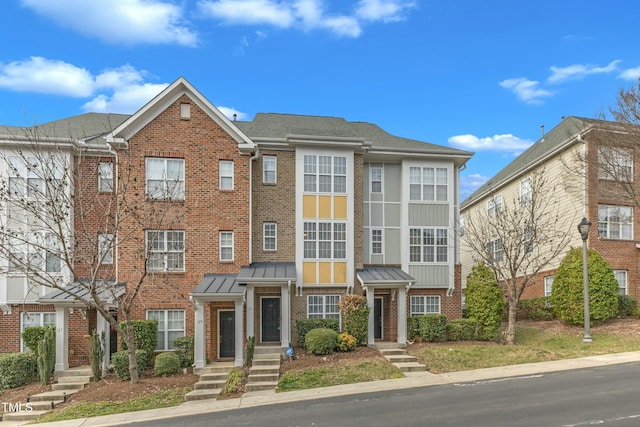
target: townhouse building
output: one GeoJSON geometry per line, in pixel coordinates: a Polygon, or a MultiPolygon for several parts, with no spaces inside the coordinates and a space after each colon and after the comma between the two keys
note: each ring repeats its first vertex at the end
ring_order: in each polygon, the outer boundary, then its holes
{"type": "MultiPolygon", "coordinates": [[[[365,294],[370,308],[368,345],[381,341],[407,342],[407,316],[440,312],[450,318],[461,317],[460,247],[457,229],[459,209],[459,172],[472,153],[391,135],[374,124],[329,117],[259,113],[250,121],[229,120],[184,78],[180,78],[131,116],[81,115],[58,122],[78,131],[65,141],[83,179],[74,181],[74,189],[90,181],[96,189],[76,204],[83,227],[95,227],[96,242],[113,250],[100,251],[100,277],[122,286],[122,291],[108,301],[116,314],[119,300],[134,283],[142,283],[132,314],[133,318],[159,320],[158,351],[171,351],[175,337],[194,336],[196,368],[204,366],[208,360],[234,360],[237,366],[243,364],[246,339],[254,336],[257,344],[297,344],[296,320],[307,318],[339,318],[338,302],[344,294],[365,294]],[[86,121],[103,125],[103,130],[89,129],[86,121]],[[124,209],[109,211],[107,200],[124,209]]],[[[105,319],[90,306],[79,304],[65,290],[41,290],[29,299],[0,284],[3,333],[12,340],[3,340],[1,352],[20,350],[20,333],[34,312],[42,313],[40,323],[56,325],[57,370],[85,362],[82,336],[95,327],[111,336],[108,353],[115,350],[116,340],[105,319]]],[[[72,288],[86,270],[77,266],[75,276],[66,278],[72,288]]]]}
{"type": "MultiPolygon", "coordinates": [[[[461,220],[463,224],[469,218],[480,215],[490,218],[495,211],[531,196],[531,179],[537,173],[543,173],[553,191],[544,191],[541,195],[550,205],[554,205],[559,215],[553,217],[554,224],[546,225],[565,232],[571,237],[566,250],[572,247],[581,247],[583,243],[576,226],[584,216],[593,224],[587,240],[588,246],[600,252],[610,264],[618,281],[621,295],[627,295],[637,300],[640,296],[639,245],[640,236],[634,225],[638,220],[638,184],[640,177],[635,166],[638,161],[638,151],[635,147],[636,131],[618,123],[570,116],[566,118],[461,203],[461,220]]],[[[550,296],[555,272],[566,251],[549,263],[535,278],[533,285],[525,288],[522,298],[550,296]]],[[[461,252],[463,289],[466,287],[466,277],[480,258],[463,239],[461,252]]],[[[493,245],[494,250],[500,251],[497,245],[493,245]]],[[[544,251],[551,248],[539,248],[544,251]]]]}

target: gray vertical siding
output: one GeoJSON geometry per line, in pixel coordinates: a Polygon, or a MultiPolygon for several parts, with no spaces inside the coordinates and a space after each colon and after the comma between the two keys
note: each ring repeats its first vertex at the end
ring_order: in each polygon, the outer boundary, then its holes
{"type": "Polygon", "coordinates": [[[408,218],[409,226],[439,226],[446,227],[450,226],[450,211],[453,207],[449,204],[409,204],[408,209],[408,218]]]}
{"type": "Polygon", "coordinates": [[[450,269],[449,265],[409,265],[409,274],[416,278],[416,282],[413,287],[426,288],[448,288],[452,279],[450,276],[450,269]]]}

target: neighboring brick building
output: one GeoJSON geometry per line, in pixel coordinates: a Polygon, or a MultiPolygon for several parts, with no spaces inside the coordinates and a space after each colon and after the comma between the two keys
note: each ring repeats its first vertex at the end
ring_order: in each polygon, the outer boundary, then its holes
{"type": "MultiPolygon", "coordinates": [[[[459,171],[472,153],[393,136],[372,124],[336,118],[279,114],[257,114],[251,122],[230,121],[182,77],[131,116],[85,115],[62,120],[70,128],[83,129],[83,121],[103,119],[104,131],[70,137],[69,145],[78,146],[90,135],[91,150],[72,151],[85,179],[75,185],[94,185],[78,203],[75,227],[94,228],[96,246],[110,239],[119,242],[99,268],[100,277],[130,286],[143,278],[143,285],[132,314],[135,319],[156,318],[160,324],[158,350],[170,350],[175,337],[190,335],[195,337],[195,365],[200,368],[208,360],[231,359],[242,365],[245,338],[253,336],[258,344],[277,343],[284,347],[297,341],[296,318],[339,317],[337,305],[341,295],[366,293],[371,312],[369,323],[369,345],[378,340],[406,343],[406,316],[440,312],[451,318],[461,317],[458,223],[459,171]],[[108,200],[131,209],[120,210],[115,221],[108,200]],[[109,188],[120,189],[116,197],[109,188]]],[[[90,307],[79,307],[63,293],[53,292],[25,304],[26,299],[10,298],[9,286],[0,283],[0,303],[7,309],[0,317],[5,345],[0,351],[19,351],[22,312],[51,312],[50,323],[56,324],[59,350],[56,370],[86,362],[69,354],[82,351],[82,337],[94,328],[108,332],[108,324],[90,307]]],[[[75,271],[87,273],[93,270],[78,265],[75,271]]]]}
{"type": "MultiPolygon", "coordinates": [[[[612,122],[572,117],[567,117],[557,126],[539,140],[465,200],[461,206],[461,220],[479,214],[488,216],[501,206],[509,205],[523,197],[523,191],[532,191],[526,184],[532,175],[543,170],[548,182],[553,183],[555,191],[542,195],[545,199],[558,207],[559,219],[554,227],[567,233],[572,238],[566,250],[572,247],[581,247],[583,243],[577,229],[578,224],[584,216],[593,223],[588,240],[588,246],[600,252],[610,264],[618,281],[621,295],[627,295],[637,300],[640,296],[639,230],[633,224],[638,222],[640,195],[637,183],[640,179],[638,164],[640,154],[635,146],[638,132],[612,122]]],[[[546,266],[535,278],[535,283],[525,289],[522,298],[550,296],[555,272],[564,254],[563,253],[546,266]]],[[[466,283],[466,277],[479,258],[465,243],[463,238],[461,257],[463,289],[466,283]]]]}

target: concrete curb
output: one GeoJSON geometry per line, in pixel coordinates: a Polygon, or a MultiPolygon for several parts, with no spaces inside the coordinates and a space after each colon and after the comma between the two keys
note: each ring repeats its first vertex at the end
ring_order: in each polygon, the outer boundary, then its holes
{"type": "MultiPolygon", "coordinates": [[[[396,390],[411,388],[489,380],[533,375],[561,371],[636,362],[640,362],[640,351],[564,360],[525,364],[439,374],[424,372],[407,373],[405,378],[369,382],[282,393],[269,392],[263,393],[256,392],[245,394],[242,398],[216,401],[201,401],[185,402],[180,406],[104,416],[38,424],[44,427],[76,427],[115,426],[127,423],[191,415],[202,413],[212,413],[229,410],[282,403],[349,395],[396,390]]],[[[19,422],[1,422],[0,427],[12,427],[25,424],[19,422]]]]}

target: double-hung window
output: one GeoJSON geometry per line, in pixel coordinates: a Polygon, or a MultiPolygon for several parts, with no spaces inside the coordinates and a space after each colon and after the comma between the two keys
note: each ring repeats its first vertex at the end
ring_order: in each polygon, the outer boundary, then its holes
{"type": "Polygon", "coordinates": [[[499,262],[503,261],[504,250],[502,242],[502,239],[498,238],[487,243],[487,253],[489,257],[492,261],[495,261],[499,262]]]}
{"type": "Polygon", "coordinates": [[[381,229],[371,229],[371,254],[383,254],[383,235],[381,229]]]}
{"type": "Polygon", "coordinates": [[[179,272],[184,270],[184,247],[184,231],[162,230],[146,230],[146,243],[148,262],[148,269],[151,271],[179,272]]]}
{"type": "Polygon", "coordinates": [[[601,147],[598,151],[598,175],[599,179],[616,180],[626,182],[631,182],[633,175],[633,162],[632,153],[628,150],[617,147],[601,147]]]}
{"type": "Polygon", "coordinates": [[[113,163],[109,162],[100,162],[98,166],[98,192],[113,192],[113,163]]]}
{"type": "Polygon", "coordinates": [[[304,192],[334,193],[338,193],[342,194],[346,193],[347,163],[345,156],[328,156],[304,155],[304,192]]]}
{"type": "Polygon", "coordinates": [[[602,238],[629,240],[633,239],[633,208],[628,206],[598,205],[598,236],[602,238]]]}
{"type": "Polygon", "coordinates": [[[185,314],[184,310],[147,310],[147,319],[150,320],[154,319],[158,321],[157,343],[156,350],[162,351],[173,350],[176,348],[174,344],[175,339],[185,336],[185,314]]]}
{"type": "Polygon", "coordinates": [[[446,202],[448,199],[448,173],[447,168],[427,167],[410,167],[409,171],[410,175],[410,192],[409,196],[411,201],[429,201],[446,202]]]}
{"type": "Polygon", "coordinates": [[[273,251],[277,250],[277,224],[274,222],[263,222],[263,250],[268,251],[273,251]]]}
{"type": "Polygon", "coordinates": [[[410,316],[418,316],[426,314],[439,314],[441,309],[440,308],[440,296],[434,295],[418,295],[416,296],[411,296],[410,305],[410,316]]]}
{"type": "Polygon", "coordinates": [[[219,186],[220,190],[234,190],[234,165],[233,161],[221,160],[219,163],[219,186]]]}
{"type": "Polygon", "coordinates": [[[502,208],[502,196],[500,195],[496,195],[496,196],[489,199],[487,203],[487,212],[488,216],[492,217],[493,216],[500,212],[502,208]]]}
{"type": "Polygon", "coordinates": [[[307,308],[308,318],[332,318],[339,319],[340,315],[338,306],[340,297],[337,295],[309,295],[307,308]]]}
{"type": "Polygon", "coordinates": [[[410,262],[421,263],[444,263],[448,261],[448,233],[447,229],[441,228],[410,228],[409,242],[410,262]]]}
{"type": "Polygon", "coordinates": [[[263,163],[263,183],[268,184],[276,184],[277,180],[277,157],[272,155],[265,155],[262,157],[263,163]]]}
{"type": "MultiPolygon", "coordinates": [[[[56,312],[22,312],[21,332],[20,336],[22,337],[22,332],[28,327],[40,327],[49,326],[56,327],[56,312]]],[[[29,350],[21,339],[21,351],[27,351],[29,350]]]]}
{"type": "Polygon", "coordinates": [[[184,159],[154,158],[146,158],[146,196],[151,199],[163,199],[184,200],[185,192],[185,178],[184,159]]]}
{"type": "Polygon", "coordinates": [[[224,231],[219,233],[220,261],[233,261],[234,257],[234,239],[233,232],[229,231],[224,231]]]}
{"type": "Polygon", "coordinates": [[[304,222],[304,259],[346,259],[346,223],[342,222],[327,222],[320,221],[316,222],[304,222]]]}
{"type": "Polygon", "coordinates": [[[98,254],[101,264],[113,264],[113,244],[114,234],[100,234],[98,237],[98,254]]]}
{"type": "Polygon", "coordinates": [[[552,287],[554,278],[553,274],[552,276],[548,276],[544,277],[544,296],[547,297],[551,297],[552,293],[552,287]]]}
{"type": "Polygon", "coordinates": [[[530,204],[532,200],[532,186],[531,179],[529,176],[520,182],[520,204],[522,207],[526,206],[530,204]]]}
{"type": "Polygon", "coordinates": [[[618,283],[619,287],[619,295],[627,295],[627,270],[614,270],[614,275],[618,283]]]}
{"type": "Polygon", "coordinates": [[[371,193],[382,193],[382,178],[383,170],[381,166],[371,166],[370,171],[371,193]]]}

